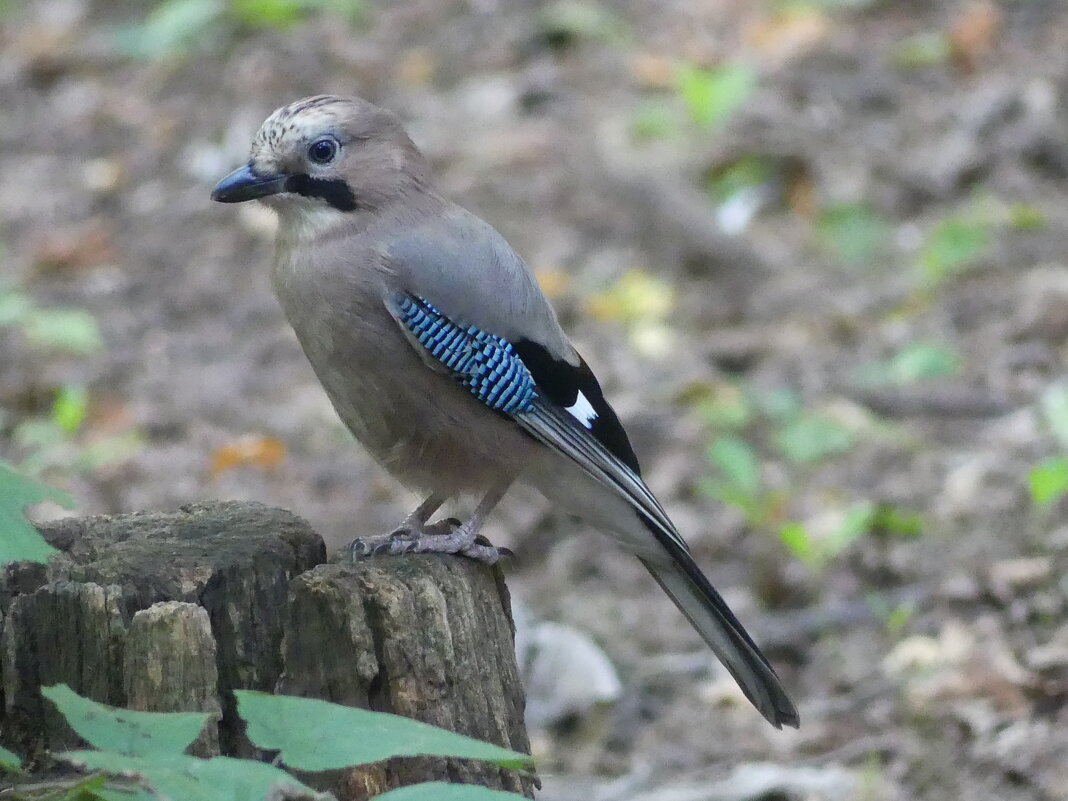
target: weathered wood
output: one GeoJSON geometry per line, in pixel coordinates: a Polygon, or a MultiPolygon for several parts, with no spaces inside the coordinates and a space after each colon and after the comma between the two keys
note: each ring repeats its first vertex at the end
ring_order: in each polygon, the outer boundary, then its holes
{"type": "Polygon", "coordinates": [[[135,613],[158,602],[179,601],[201,605],[207,613],[216,643],[222,718],[217,732],[223,752],[243,755],[255,752],[243,739],[231,692],[235,687],[271,691],[281,672],[282,619],[290,578],[326,560],[324,543],[306,522],[289,513],[258,504],[214,503],[188,506],[176,512],[65,519],[41,528],[45,538],[62,552],[45,569],[11,570],[4,588],[10,599],[0,646],[4,694],[0,718],[4,741],[34,761],[45,751],[69,747],[78,740],[39,694],[39,686],[63,682],[81,694],[105,703],[127,707],[122,663],[128,631],[135,613]]]}
{"type": "MultiPolygon", "coordinates": [[[[294,579],[284,649],[285,668],[278,691],[399,714],[523,752],[530,752],[523,720],[523,696],[516,666],[508,595],[499,571],[460,557],[411,556],[402,558],[384,557],[318,567],[294,579]]],[[[390,788],[430,780],[475,783],[532,795],[531,781],[512,771],[460,760],[398,759],[382,765],[352,770],[338,780],[336,790],[342,799],[364,799],[390,788]]]]}
{"type": "MultiPolygon", "coordinates": [[[[39,686],[64,682],[81,694],[109,704],[158,711],[210,711],[214,719],[194,745],[194,754],[258,755],[244,736],[232,696],[233,689],[254,689],[308,696],[409,716],[518,750],[529,751],[523,720],[523,697],[516,669],[508,597],[499,571],[455,556],[380,557],[353,564],[326,565],[324,543],[305,522],[282,510],[246,503],[210,503],[172,512],[63,520],[41,530],[62,553],[47,566],[11,566],[0,579],[0,742],[38,764],[47,764],[47,752],[77,746],[78,738],[40,696],[39,686]]],[[[452,760],[406,759],[330,776],[304,777],[348,801],[368,798],[386,789],[430,779],[473,782],[532,795],[531,779],[480,764],[452,760]]]]}
{"type": "Polygon", "coordinates": [[[61,579],[13,599],[0,638],[0,670],[3,676],[4,715],[0,721],[5,745],[34,760],[44,748],[64,751],[80,742],[52,706],[41,697],[39,687],[64,682],[83,695],[109,703],[118,702],[118,689],[121,685],[121,642],[124,625],[118,612],[120,588],[92,583],[76,583],[61,579]]]}
{"type": "Polygon", "coordinates": [[[211,713],[208,723],[189,752],[203,758],[220,754],[218,724],[222,717],[218,685],[217,650],[206,609],[191,603],[168,601],[157,603],[134,614],[126,637],[123,670],[125,705],[130,708],[156,712],[199,711],[211,713]]]}

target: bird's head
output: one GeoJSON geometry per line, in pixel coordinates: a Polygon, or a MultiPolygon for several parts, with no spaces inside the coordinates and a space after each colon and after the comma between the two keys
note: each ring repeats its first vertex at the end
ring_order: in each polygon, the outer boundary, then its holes
{"type": "Polygon", "coordinates": [[[212,200],[229,203],[260,200],[294,221],[339,221],[345,215],[379,209],[426,184],[426,163],[394,114],[361,99],[321,95],[302,99],[276,110],[267,118],[254,138],[248,163],[223,178],[212,191],[212,200]]]}

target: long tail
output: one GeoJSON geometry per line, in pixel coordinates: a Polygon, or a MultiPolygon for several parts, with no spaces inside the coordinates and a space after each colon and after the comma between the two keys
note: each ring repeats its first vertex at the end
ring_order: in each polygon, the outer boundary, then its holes
{"type": "Polygon", "coordinates": [[[638,524],[631,528],[622,520],[615,520],[608,528],[626,536],[655,541],[661,548],[651,550],[645,541],[638,551],[644,564],[725,665],[752,703],[773,726],[799,726],[799,716],[773,669],[737,619],[694,561],[687,545],[659,503],[637,473],[618,458],[567,413],[536,399],[533,411],[516,416],[517,422],[538,440],[569,457],[597,482],[612,491],[636,513],[638,524]],[[661,550],[661,555],[649,556],[651,551],[661,550]]]}
{"type": "Polygon", "coordinates": [[[799,717],[797,711],[771,666],[723,599],[696,565],[689,553],[680,549],[673,557],[672,564],[661,564],[642,559],[643,563],[663,589],[715,653],[737,682],[748,699],[772,725],[780,729],[783,725],[799,727],[799,717]]]}

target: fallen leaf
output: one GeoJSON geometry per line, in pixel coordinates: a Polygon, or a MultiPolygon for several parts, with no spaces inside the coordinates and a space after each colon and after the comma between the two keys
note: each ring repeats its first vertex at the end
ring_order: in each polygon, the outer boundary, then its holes
{"type": "Polygon", "coordinates": [[[571,276],[562,270],[553,268],[535,269],[535,277],[544,294],[550,298],[558,298],[566,294],[571,284],[571,276]]]}
{"type": "Polygon", "coordinates": [[[632,323],[660,321],[667,317],[674,305],[674,291],[672,286],[662,279],[639,269],[631,269],[603,291],[587,298],[586,309],[591,316],[601,320],[621,320],[632,323]]]}
{"type": "Polygon", "coordinates": [[[649,89],[671,89],[674,85],[676,78],[676,63],[672,60],[661,55],[646,52],[636,54],[632,59],[630,65],[631,74],[635,82],[639,87],[649,89]]]}
{"type": "Polygon", "coordinates": [[[997,6],[988,0],[980,0],[969,5],[951,26],[948,37],[952,56],[955,63],[960,70],[966,73],[974,72],[977,68],[979,60],[991,51],[1002,24],[1002,15],[997,6]]]}
{"type": "Polygon", "coordinates": [[[773,64],[779,66],[809,51],[823,40],[831,31],[831,21],[827,15],[818,9],[801,7],[761,18],[748,28],[746,35],[746,42],[773,64]]]}
{"type": "Polygon", "coordinates": [[[34,256],[34,265],[37,270],[44,272],[94,268],[114,261],[116,257],[112,227],[104,221],[96,220],[82,226],[50,232],[44,240],[40,243],[34,256]]]}
{"type": "Polygon", "coordinates": [[[806,220],[812,221],[816,218],[818,211],[815,183],[807,171],[801,168],[787,172],[786,179],[786,198],[787,204],[791,211],[806,220]]]}
{"type": "Polygon", "coordinates": [[[277,439],[266,437],[250,436],[241,438],[213,451],[210,469],[213,476],[228,470],[245,466],[268,470],[278,468],[284,461],[287,454],[285,445],[277,439]]]}
{"type": "Polygon", "coordinates": [[[431,50],[425,47],[414,47],[402,54],[396,72],[397,78],[401,84],[410,87],[426,87],[432,82],[436,72],[437,66],[434,55],[431,50]]]}

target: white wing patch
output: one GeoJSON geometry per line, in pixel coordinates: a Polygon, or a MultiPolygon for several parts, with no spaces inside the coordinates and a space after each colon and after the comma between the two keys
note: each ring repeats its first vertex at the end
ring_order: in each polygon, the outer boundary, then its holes
{"type": "Polygon", "coordinates": [[[575,403],[568,407],[566,407],[566,411],[570,414],[587,429],[591,428],[593,421],[597,419],[598,415],[582,392],[579,391],[575,403]]]}

